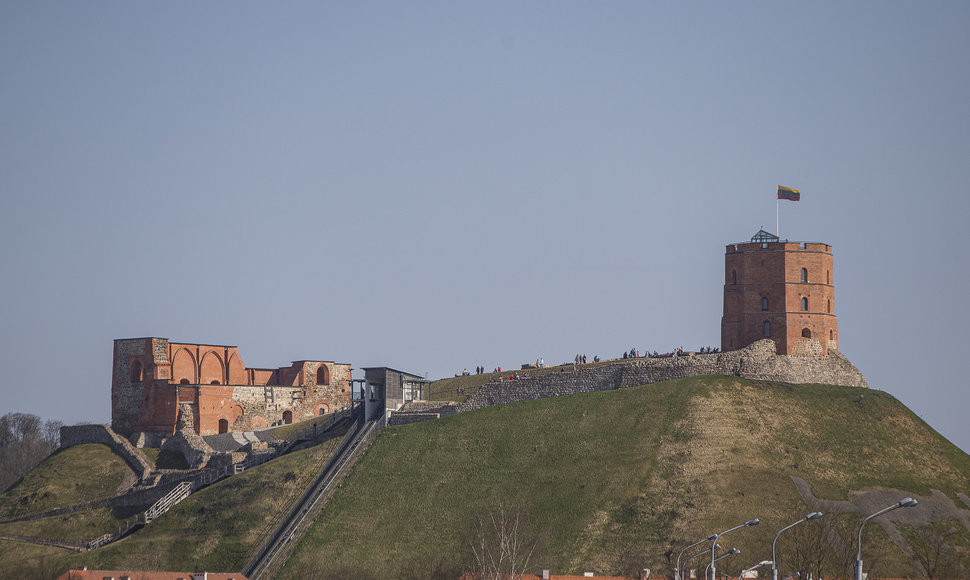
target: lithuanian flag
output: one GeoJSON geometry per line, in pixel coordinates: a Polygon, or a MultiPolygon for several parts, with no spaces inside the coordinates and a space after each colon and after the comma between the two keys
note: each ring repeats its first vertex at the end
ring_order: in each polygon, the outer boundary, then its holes
{"type": "Polygon", "coordinates": [[[800,190],[795,189],[778,185],[777,194],[777,199],[780,199],[794,201],[800,201],[800,190]]]}

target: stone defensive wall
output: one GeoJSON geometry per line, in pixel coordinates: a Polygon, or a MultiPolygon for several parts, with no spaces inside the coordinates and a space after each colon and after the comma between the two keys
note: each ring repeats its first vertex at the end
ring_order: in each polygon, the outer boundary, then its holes
{"type": "Polygon", "coordinates": [[[799,384],[814,383],[868,388],[868,383],[860,371],[845,357],[832,348],[827,355],[788,356],[776,354],[775,342],[765,338],[741,350],[706,354],[691,354],[660,358],[635,359],[631,362],[625,362],[588,368],[579,367],[575,372],[550,373],[520,380],[486,383],[457,407],[462,412],[510,402],[629,387],[674,379],[703,375],[731,375],[749,379],[775,381],[799,384]]]}
{"type": "Polygon", "coordinates": [[[152,471],[152,466],[147,457],[127,440],[116,433],[106,424],[89,424],[87,425],[65,426],[60,427],[60,448],[66,448],[75,445],[90,443],[98,443],[106,445],[122,458],[135,474],[139,481],[144,481],[152,471]]]}

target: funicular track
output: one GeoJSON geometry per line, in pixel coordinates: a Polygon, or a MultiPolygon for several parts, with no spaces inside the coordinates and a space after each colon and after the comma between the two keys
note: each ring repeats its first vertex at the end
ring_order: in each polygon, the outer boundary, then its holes
{"type": "Polygon", "coordinates": [[[338,483],[359,457],[373,438],[383,427],[383,420],[366,420],[360,419],[354,425],[331,460],[323,467],[303,495],[247,564],[242,572],[251,580],[270,578],[282,566],[290,552],[314,520],[325,502],[336,488],[338,483]]]}

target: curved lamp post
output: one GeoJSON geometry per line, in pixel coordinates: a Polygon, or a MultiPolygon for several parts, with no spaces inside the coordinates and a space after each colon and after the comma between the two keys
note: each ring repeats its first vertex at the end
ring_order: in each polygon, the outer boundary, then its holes
{"type": "MultiPolygon", "coordinates": [[[[725,553],[718,556],[714,559],[715,562],[719,560],[728,556],[740,554],[742,552],[736,548],[732,548],[725,553]]],[[[705,576],[708,570],[714,570],[713,565],[709,565],[705,571],[705,576]]]]}
{"type": "Polygon", "coordinates": [[[675,580],[683,580],[683,577],[680,566],[681,557],[685,551],[689,549],[697,546],[705,542],[709,541],[713,541],[716,539],[716,535],[712,535],[708,537],[688,546],[681,550],[679,554],[676,562],[675,573],[675,580]]]}
{"type": "Polygon", "coordinates": [[[804,518],[793,523],[777,532],[772,543],[772,559],[771,580],[778,580],[778,570],[776,562],[777,562],[775,551],[775,545],[781,533],[795,526],[804,522],[822,517],[822,512],[812,512],[804,518]]]}
{"type": "MultiPolygon", "coordinates": [[[[706,548],[701,551],[691,555],[684,559],[683,567],[686,568],[686,563],[691,559],[697,556],[708,553],[706,548]]],[[[719,550],[721,549],[720,545],[715,543],[714,550],[719,550]]],[[[680,574],[682,580],[684,580],[684,571],[685,570],[681,569],[680,574]]]]}
{"type": "Polygon", "coordinates": [[[741,572],[738,577],[738,580],[741,580],[745,573],[752,571],[764,566],[772,565],[773,561],[769,560],[764,560],[756,565],[746,569],[741,572]]]}
{"type": "MultiPolygon", "coordinates": [[[[713,542],[716,544],[717,539],[728,533],[744,527],[756,525],[760,523],[759,519],[755,518],[735,527],[715,535],[713,542]]],[[[711,580],[715,580],[716,569],[714,564],[715,562],[715,556],[714,545],[712,545],[711,551],[710,578],[711,580]]]]}
{"type": "Polygon", "coordinates": [[[906,497],[894,504],[866,517],[861,523],[858,530],[857,543],[857,553],[855,573],[855,580],[862,580],[862,573],[863,563],[861,555],[861,537],[863,526],[872,519],[893,510],[903,507],[911,507],[917,505],[917,501],[910,497],[906,497]]]}

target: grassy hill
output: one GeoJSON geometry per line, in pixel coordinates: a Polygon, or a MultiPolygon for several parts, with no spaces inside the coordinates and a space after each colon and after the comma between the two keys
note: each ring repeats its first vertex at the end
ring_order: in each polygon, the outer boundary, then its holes
{"type": "MultiPolygon", "coordinates": [[[[893,524],[883,529],[876,520],[866,527],[864,555],[872,576],[915,576],[911,561],[930,558],[937,545],[953,571],[959,558],[970,569],[970,457],[940,436],[889,394],[869,389],[757,382],[730,377],[696,377],[633,388],[521,402],[385,430],[362,458],[287,562],[280,578],[431,578],[470,568],[468,540],[477,522],[503,506],[523,517],[522,540],[537,541],[531,564],[561,573],[628,573],[643,567],[668,574],[681,547],[757,516],[762,524],[727,535],[721,545],[740,548],[743,555],[721,561],[717,571],[730,575],[769,557],[773,533],[817,508],[827,516],[787,532],[778,543],[783,574],[824,551],[824,574],[848,576],[860,518],[909,494],[918,498],[921,506],[893,512],[893,524]],[[895,547],[893,539],[907,543],[908,556],[895,547]]],[[[252,546],[330,452],[324,445],[284,457],[198,492],[133,537],[83,555],[0,541],[0,560],[14,563],[115,568],[127,566],[170,569],[238,569],[252,546]]],[[[91,525],[107,515],[89,514],[60,522],[22,522],[46,531],[91,525]]],[[[0,496],[0,510],[21,500],[8,492],[0,496]]],[[[6,524],[0,534],[31,533],[10,531],[19,524],[6,524]]]]}
{"type": "Polygon", "coordinates": [[[0,521],[94,500],[113,496],[123,482],[126,471],[124,460],[112,452],[106,445],[88,444],[71,447],[54,453],[25,475],[0,496],[0,521]]]}
{"type": "MultiPolygon", "coordinates": [[[[388,429],[378,439],[294,553],[282,577],[295,577],[309,570],[353,570],[378,576],[420,575],[419,566],[439,562],[460,568],[469,554],[466,538],[476,518],[502,503],[527,514],[531,533],[541,540],[532,562],[560,573],[627,573],[646,566],[657,572],[670,568],[678,550],[687,544],[757,516],[762,524],[725,537],[727,545],[740,547],[742,555],[718,568],[729,575],[769,557],[773,533],[816,508],[803,500],[791,476],[806,481],[814,495],[850,511],[857,500],[861,511],[829,515],[814,531],[824,530],[854,545],[854,531],[872,501],[880,508],[910,494],[922,499],[938,490],[946,501],[966,509],[959,494],[970,494],[970,457],[945,440],[890,395],[874,390],[824,386],[776,384],[725,377],[696,377],[634,388],[531,401],[489,408],[436,421],[388,429]]],[[[908,559],[892,548],[890,536],[875,523],[866,527],[866,551],[877,575],[915,575],[908,559]]],[[[950,541],[964,560],[970,552],[970,528],[958,528],[950,541]]],[[[918,534],[931,522],[917,518],[898,528],[917,545],[918,534]]],[[[797,528],[784,538],[802,548],[813,539],[797,528]]],[[[829,564],[831,574],[848,574],[844,559],[829,564]]],[[[960,526],[961,520],[936,515],[943,525],[960,526]]],[[[911,517],[920,509],[903,510],[911,517]]]]}
{"type": "MultiPolygon", "coordinates": [[[[88,552],[76,553],[63,549],[0,539],[0,578],[52,578],[69,568],[83,566],[95,569],[139,569],[232,571],[241,569],[256,544],[260,542],[339,445],[345,428],[334,438],[320,445],[285,455],[198,491],[140,531],[116,543],[88,552]]],[[[25,499],[38,496],[39,482],[57,473],[43,488],[52,496],[71,500],[31,504],[47,509],[112,495],[97,487],[88,494],[68,495],[67,490],[92,488],[106,471],[112,473],[117,469],[115,488],[124,473],[124,462],[103,445],[84,445],[69,448],[50,457],[16,485],[0,495],[0,507],[21,505],[25,499]],[[89,463],[77,464],[79,458],[87,458],[89,463]]],[[[118,524],[148,506],[120,509],[101,508],[25,521],[0,524],[0,536],[29,536],[73,541],[93,539],[117,528],[118,524]]],[[[31,509],[28,513],[40,513],[43,509],[31,509]]]]}

